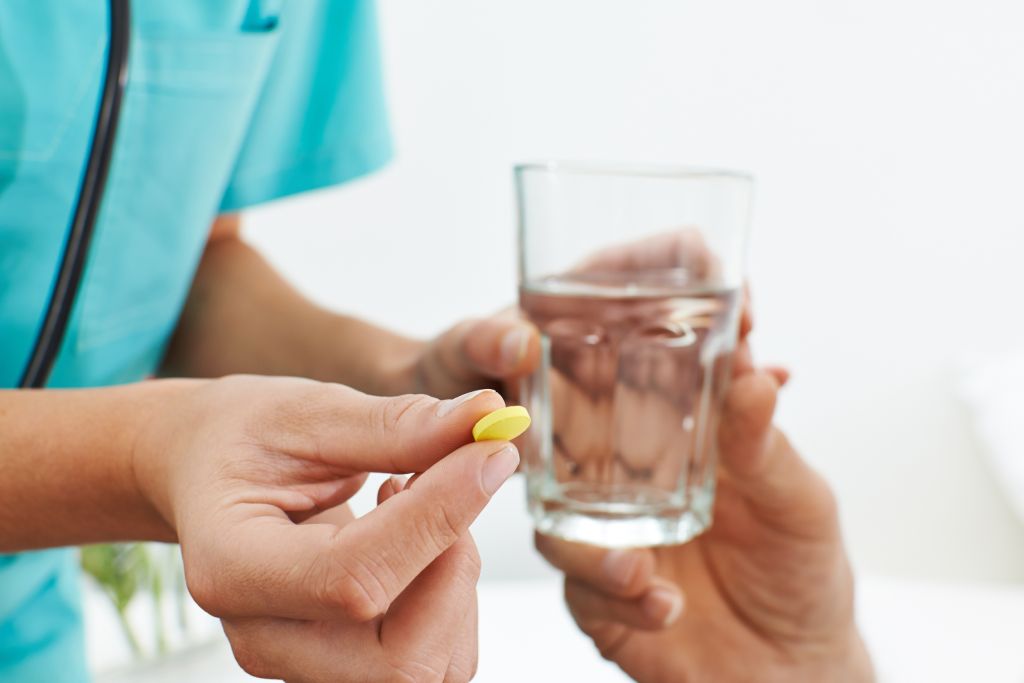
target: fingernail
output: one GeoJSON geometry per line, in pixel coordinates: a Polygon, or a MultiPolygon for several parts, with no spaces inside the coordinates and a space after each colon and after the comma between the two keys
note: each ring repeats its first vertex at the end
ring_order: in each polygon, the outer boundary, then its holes
{"type": "Polygon", "coordinates": [[[606,554],[602,562],[602,567],[606,576],[619,588],[626,588],[631,584],[639,568],[639,562],[636,554],[626,550],[614,550],[606,554]]]}
{"type": "Polygon", "coordinates": [[[513,445],[509,444],[489,456],[483,467],[482,476],[482,484],[484,489],[489,495],[493,495],[501,486],[515,471],[518,466],[520,458],[518,451],[513,445]]]}
{"type": "Polygon", "coordinates": [[[678,592],[665,587],[656,587],[651,589],[643,599],[642,604],[642,610],[648,618],[664,627],[674,623],[681,613],[683,606],[682,596],[678,592]]]}
{"type": "Polygon", "coordinates": [[[464,394],[453,399],[444,400],[439,403],[435,411],[436,417],[443,417],[449,414],[459,406],[469,401],[488,390],[489,389],[481,389],[464,394]]]}
{"type": "Polygon", "coordinates": [[[506,332],[502,339],[500,350],[502,363],[504,368],[511,370],[519,367],[526,354],[530,338],[530,330],[520,326],[506,332]]]}

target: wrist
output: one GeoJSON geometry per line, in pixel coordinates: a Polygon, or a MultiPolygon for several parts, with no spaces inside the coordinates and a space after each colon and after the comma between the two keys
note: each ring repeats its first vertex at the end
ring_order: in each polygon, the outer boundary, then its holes
{"type": "Polygon", "coordinates": [[[137,415],[134,421],[136,428],[127,456],[126,468],[129,473],[134,495],[154,521],[154,528],[159,528],[167,538],[153,540],[177,540],[171,493],[176,468],[181,466],[183,458],[178,445],[191,429],[198,426],[195,420],[190,419],[192,397],[199,387],[209,384],[210,380],[176,379],[164,379],[146,382],[142,393],[135,404],[137,415]]]}
{"type": "Polygon", "coordinates": [[[0,552],[69,545],[136,540],[174,541],[176,533],[146,495],[136,471],[138,442],[155,408],[166,392],[163,383],[151,382],[115,387],[91,389],[54,389],[0,392],[0,494],[0,552]]]}
{"type": "Polygon", "coordinates": [[[338,315],[333,317],[330,333],[324,336],[329,340],[321,355],[329,359],[330,369],[327,373],[314,370],[305,375],[312,378],[346,385],[372,395],[391,396],[422,391],[417,376],[417,366],[430,343],[401,335],[352,317],[338,315]]]}

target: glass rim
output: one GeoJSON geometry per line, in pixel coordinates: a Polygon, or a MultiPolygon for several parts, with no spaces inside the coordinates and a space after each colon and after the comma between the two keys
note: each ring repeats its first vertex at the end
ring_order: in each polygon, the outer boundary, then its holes
{"type": "Polygon", "coordinates": [[[517,176],[534,172],[568,175],[599,175],[623,177],[644,177],[686,180],[733,180],[751,183],[755,180],[753,174],[745,171],[692,165],[676,165],[655,163],[587,161],[550,159],[544,160],[520,162],[513,165],[513,171],[517,176]]]}

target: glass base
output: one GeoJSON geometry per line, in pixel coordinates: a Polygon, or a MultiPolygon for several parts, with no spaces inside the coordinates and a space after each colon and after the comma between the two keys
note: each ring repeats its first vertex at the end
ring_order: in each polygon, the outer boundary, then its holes
{"type": "Polygon", "coordinates": [[[669,511],[662,509],[641,514],[634,510],[626,513],[609,510],[597,512],[590,504],[581,509],[562,501],[532,500],[530,504],[530,511],[537,531],[566,540],[610,548],[649,547],[675,545],[687,542],[707,529],[711,523],[711,508],[710,501],[705,505],[669,511]]]}

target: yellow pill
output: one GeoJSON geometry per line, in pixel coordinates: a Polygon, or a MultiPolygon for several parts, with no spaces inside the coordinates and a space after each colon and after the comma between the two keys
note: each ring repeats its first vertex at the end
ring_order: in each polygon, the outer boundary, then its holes
{"type": "Polygon", "coordinates": [[[497,440],[511,440],[525,432],[531,424],[531,419],[526,409],[521,406],[509,406],[492,412],[480,419],[474,426],[472,432],[474,441],[497,440]]]}

